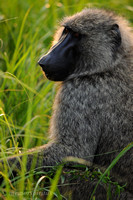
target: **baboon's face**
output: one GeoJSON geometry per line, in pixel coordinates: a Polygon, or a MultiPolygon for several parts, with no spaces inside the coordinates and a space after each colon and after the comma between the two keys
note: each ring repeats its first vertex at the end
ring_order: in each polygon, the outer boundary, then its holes
{"type": "Polygon", "coordinates": [[[40,59],[38,63],[39,63],[48,79],[56,81],[64,81],[72,71],[73,70],[79,53],[78,51],[78,47],[81,36],[68,27],[69,28],[65,27],[64,28],[59,39],[58,38],[58,42],[53,46],[52,47],[49,52],[40,59]]]}
{"type": "Polygon", "coordinates": [[[105,12],[93,9],[87,9],[71,17],[66,18],[62,23],[63,28],[62,32],[58,34],[56,39],[57,43],[51,48],[49,52],[40,59],[38,63],[42,68],[46,75],[48,79],[56,81],[63,81],[67,78],[72,74],[76,72],[87,72],[91,74],[92,71],[97,72],[104,70],[105,67],[111,67],[113,58],[115,60],[117,56],[117,51],[121,44],[121,37],[119,27],[116,23],[112,16],[113,15],[109,15],[105,12]],[[99,68],[98,70],[97,65],[99,68]]]}

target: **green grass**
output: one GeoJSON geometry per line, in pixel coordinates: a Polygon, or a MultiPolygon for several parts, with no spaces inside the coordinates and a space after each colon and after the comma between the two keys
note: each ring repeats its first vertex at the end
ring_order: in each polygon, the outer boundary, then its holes
{"type": "MultiPolygon", "coordinates": [[[[85,0],[81,1],[77,0],[64,0],[60,1],[54,0],[45,1],[20,0],[1,0],[0,7],[0,158],[6,158],[11,155],[16,154],[20,151],[24,151],[27,149],[47,143],[49,121],[51,114],[52,106],[57,87],[54,83],[49,81],[44,78],[40,68],[36,63],[42,54],[46,53],[49,47],[54,33],[58,26],[58,23],[63,16],[71,15],[85,7],[100,7],[113,10],[121,14],[133,23],[133,0],[90,0],[92,1],[85,0]]],[[[56,178],[52,180],[53,174],[51,176],[41,172],[36,174],[36,179],[34,179],[34,171],[28,175],[23,170],[20,177],[15,177],[10,180],[8,176],[8,168],[5,166],[5,171],[1,171],[0,175],[4,177],[4,181],[0,186],[0,199],[23,199],[31,199],[31,197],[39,199],[39,195],[38,188],[41,188],[41,183],[44,182],[46,175],[53,184],[51,190],[56,191],[59,200],[61,197],[57,188],[57,181],[61,171],[61,167],[57,171],[56,178]]],[[[24,164],[26,161],[26,157],[24,157],[24,164]]],[[[47,199],[51,199],[50,195],[47,199]]]]}

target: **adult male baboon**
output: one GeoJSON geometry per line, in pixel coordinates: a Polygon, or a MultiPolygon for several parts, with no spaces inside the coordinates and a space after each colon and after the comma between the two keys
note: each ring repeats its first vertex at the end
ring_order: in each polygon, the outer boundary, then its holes
{"type": "MultiPolygon", "coordinates": [[[[37,162],[36,166],[45,166],[54,165],[58,162],[61,162],[64,157],[68,156],[72,156],[84,159],[100,166],[108,166],[111,162],[124,147],[133,141],[133,40],[131,36],[131,31],[126,21],[122,18],[104,10],[94,9],[86,9],[81,12],[74,15],[74,16],[65,18],[62,22],[61,29],[56,33],[54,45],[47,54],[40,59],[39,63],[46,75],[51,80],[58,81],[62,81],[60,88],[56,96],[53,109],[53,115],[51,120],[50,129],[51,142],[47,145],[38,148],[37,158],[37,162]],[[109,154],[106,152],[114,152],[109,154]],[[93,156],[95,155],[102,155],[100,156],[93,156]]],[[[119,161],[112,170],[112,173],[116,174],[127,183],[126,192],[120,195],[120,199],[133,199],[133,149],[130,149],[119,161]]],[[[102,190],[99,185],[99,189],[96,195],[96,199],[104,199],[105,194],[101,196],[102,190]]],[[[79,199],[89,199],[91,185],[89,182],[88,187],[88,196],[81,195],[79,199]]],[[[33,156],[32,154],[28,156],[27,168],[29,171],[33,156]]],[[[17,158],[12,158],[10,162],[17,158]]],[[[77,196],[72,199],[78,199],[77,196]]]]}

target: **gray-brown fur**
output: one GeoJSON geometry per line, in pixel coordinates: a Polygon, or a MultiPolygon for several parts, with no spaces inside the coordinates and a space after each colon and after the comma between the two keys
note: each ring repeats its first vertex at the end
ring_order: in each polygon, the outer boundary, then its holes
{"type": "MultiPolygon", "coordinates": [[[[79,59],[75,65],[74,72],[68,76],[66,80],[62,82],[56,96],[53,108],[53,113],[50,126],[50,131],[51,142],[46,146],[39,147],[38,159],[37,166],[44,166],[54,165],[62,160],[65,156],[72,156],[82,158],[103,167],[103,166],[107,167],[123,148],[133,141],[133,40],[130,28],[124,19],[104,10],[94,9],[86,9],[81,12],[71,17],[66,18],[62,21],[62,25],[69,27],[74,31],[84,35],[80,42],[79,48],[80,52],[79,59]],[[118,24],[121,36],[121,43],[117,49],[114,44],[115,31],[111,30],[111,28],[114,24],[118,24]],[[105,154],[105,153],[115,151],[115,153],[105,154]],[[93,156],[100,154],[102,156],[93,156]]],[[[126,183],[127,181],[126,192],[121,195],[120,199],[133,199],[133,149],[132,149],[122,157],[113,169],[113,173],[123,178],[126,183]]],[[[91,182],[84,187],[85,193],[82,189],[75,192],[73,199],[89,199],[87,194],[92,192],[91,182]]],[[[107,199],[104,191],[99,187],[96,198],[97,199],[107,199]]],[[[31,159],[29,154],[27,166],[30,166],[31,159]]],[[[55,40],[57,41],[61,34],[57,34],[55,40]]]]}

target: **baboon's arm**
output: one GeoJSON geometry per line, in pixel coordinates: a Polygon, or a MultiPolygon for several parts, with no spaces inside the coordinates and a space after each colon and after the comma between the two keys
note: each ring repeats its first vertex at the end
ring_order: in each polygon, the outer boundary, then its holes
{"type": "MultiPolygon", "coordinates": [[[[30,169],[37,168],[45,169],[47,165],[48,166],[53,166],[62,161],[62,160],[65,156],[69,155],[70,148],[67,148],[61,144],[57,143],[50,143],[36,148],[31,149],[25,154],[21,154],[17,156],[13,156],[7,159],[6,161],[9,167],[11,167],[11,170],[21,170],[21,168],[25,167],[23,163],[24,156],[27,156],[26,161],[26,171],[30,171],[30,169]]],[[[2,163],[4,164],[3,160],[2,163]]]]}

